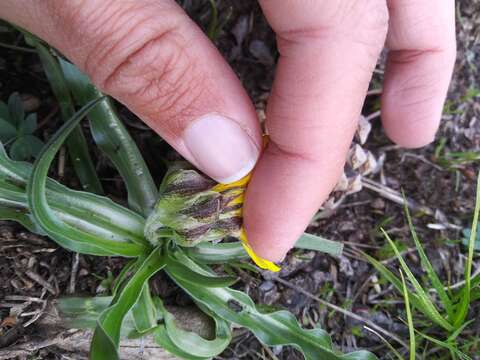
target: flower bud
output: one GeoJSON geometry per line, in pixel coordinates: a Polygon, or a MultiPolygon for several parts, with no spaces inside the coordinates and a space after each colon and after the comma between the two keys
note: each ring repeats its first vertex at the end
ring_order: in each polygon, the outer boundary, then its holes
{"type": "Polygon", "coordinates": [[[172,169],[165,177],[160,188],[160,196],[154,210],[147,220],[145,228],[145,236],[153,245],[158,244],[166,228],[175,231],[175,240],[179,245],[189,247],[194,246],[201,242],[217,242],[228,236],[239,236],[242,224],[242,209],[243,199],[246,182],[243,184],[238,182],[230,185],[217,185],[214,181],[194,170],[178,169],[172,169]]]}

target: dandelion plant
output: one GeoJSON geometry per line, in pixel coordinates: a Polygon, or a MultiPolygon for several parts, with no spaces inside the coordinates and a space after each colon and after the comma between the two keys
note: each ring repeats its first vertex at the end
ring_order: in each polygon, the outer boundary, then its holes
{"type": "MultiPolygon", "coordinates": [[[[365,350],[344,355],[335,350],[327,333],[320,328],[304,329],[288,311],[262,312],[248,295],[231,287],[238,278],[215,272],[211,265],[252,260],[260,267],[276,271],[278,266],[258,257],[250,247],[242,226],[243,195],[248,182],[248,177],[234,184],[219,185],[183,162],[172,163],[158,190],[136,145],[117,115],[110,100],[102,95],[76,67],[66,61],[54,58],[56,65],[50,64],[62,82],[68,86],[69,96],[80,109],[50,138],[33,164],[11,160],[0,144],[0,218],[19,222],[34,233],[46,235],[60,246],[74,252],[96,256],[118,256],[131,259],[115,280],[112,295],[87,298],[61,298],[58,307],[74,328],[94,327],[90,358],[96,360],[119,359],[118,351],[121,338],[150,336],[167,351],[183,359],[210,359],[222,353],[232,341],[232,325],[247,327],[262,343],[269,346],[292,345],[308,359],[338,360],[343,359],[372,360],[377,358],[365,350]],[[93,140],[116,167],[126,185],[128,196],[128,208],[90,191],[78,191],[70,189],[47,176],[49,168],[59,148],[71,139],[71,133],[79,130],[78,123],[88,115],[93,140]],[[162,270],[191,297],[200,310],[212,318],[215,328],[215,337],[208,340],[195,333],[181,329],[160,298],[150,293],[149,278],[162,270]]],[[[298,241],[297,247],[313,249],[336,255],[341,252],[342,245],[307,234],[298,241]]]]}

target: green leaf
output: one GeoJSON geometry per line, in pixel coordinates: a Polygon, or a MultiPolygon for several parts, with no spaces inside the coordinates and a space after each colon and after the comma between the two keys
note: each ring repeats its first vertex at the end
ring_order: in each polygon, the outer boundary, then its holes
{"type": "Polygon", "coordinates": [[[8,101],[9,119],[5,119],[10,121],[10,123],[16,127],[20,126],[24,119],[25,115],[23,104],[19,95],[16,91],[10,95],[8,101]]]}
{"type": "MultiPolygon", "coordinates": [[[[130,210],[116,204],[108,198],[89,193],[71,190],[51,179],[47,179],[46,190],[47,201],[56,215],[63,221],[74,227],[111,241],[139,243],[144,246],[150,246],[142,234],[145,222],[144,218],[130,210]]],[[[16,220],[23,224],[32,231],[42,235],[46,235],[37,223],[30,212],[26,192],[27,183],[32,171],[32,165],[25,162],[15,162],[8,158],[0,143],[0,210],[1,208],[0,219],[16,220]],[[29,224],[35,224],[33,229],[29,224]]]]}
{"type": "MultiPolygon", "coordinates": [[[[471,233],[472,235],[471,229],[464,229],[463,232],[463,236],[462,243],[468,248],[470,241],[471,233]]],[[[480,229],[477,229],[477,234],[475,238],[474,250],[476,251],[480,251],[480,229]]]]}
{"type": "MultiPolygon", "coordinates": [[[[380,262],[374,258],[363,252],[362,254],[376,269],[390,284],[394,286],[399,293],[403,294],[404,290],[403,285],[400,279],[392,272],[385,266],[380,262]]],[[[412,292],[407,288],[408,295],[411,305],[426,315],[430,317],[428,312],[425,307],[418,295],[412,292]]]]}
{"type": "MultiPolygon", "coordinates": [[[[126,184],[128,195],[128,201],[131,208],[147,217],[153,209],[158,197],[158,191],[148,168],[138,148],[125,127],[119,118],[111,101],[106,100],[89,113],[91,133],[97,145],[108,157],[116,167],[126,184]]],[[[89,101],[103,96],[103,94],[92,85],[87,76],[80,72],[73,64],[61,59],[60,64],[68,84],[78,105],[84,105],[89,101]]]]}
{"type": "Polygon", "coordinates": [[[125,317],[139,299],[141,293],[145,283],[157,272],[165,266],[164,257],[159,247],[156,247],[120,292],[115,296],[110,307],[102,313],[94,333],[91,345],[90,359],[95,360],[103,360],[118,359],[118,349],[122,323],[125,317]]]}
{"type": "Polygon", "coordinates": [[[405,201],[404,210],[407,218],[408,224],[412,237],[413,238],[418,252],[420,256],[422,268],[427,272],[428,277],[440,298],[442,305],[446,310],[450,321],[453,317],[454,310],[453,308],[453,304],[450,298],[445,290],[443,285],[426,255],[422,245],[418,237],[414,227],[412,219],[410,214],[405,196],[403,196],[405,201]]]}
{"type": "Polygon", "coordinates": [[[382,229],[382,232],[394,251],[397,258],[404,272],[406,273],[407,277],[413,286],[415,290],[421,305],[420,311],[421,310],[433,321],[448,331],[452,331],[453,327],[439,312],[437,308],[411,271],[401,255],[397,247],[386,231],[382,229]]]}
{"type": "Polygon", "coordinates": [[[157,326],[158,318],[157,309],[155,304],[152,299],[148,283],[145,283],[142,290],[141,294],[138,300],[133,307],[131,311],[134,319],[136,330],[139,334],[145,333],[157,326]]]}
{"type": "Polygon", "coordinates": [[[37,127],[37,115],[36,113],[32,113],[28,115],[27,116],[24,121],[20,124],[19,128],[19,132],[23,135],[28,135],[33,134],[37,127]]]}
{"type": "Polygon", "coordinates": [[[0,199],[0,220],[8,220],[15,221],[21,224],[31,232],[41,235],[46,235],[44,231],[40,228],[28,213],[28,211],[23,211],[5,206],[4,205],[0,199]]]}
{"type": "Polygon", "coordinates": [[[26,135],[25,134],[24,139],[25,137],[29,144],[29,149],[30,153],[33,158],[36,158],[43,148],[44,144],[41,140],[36,137],[32,135],[26,135]]]}
{"type": "Polygon", "coordinates": [[[230,263],[231,262],[240,260],[249,259],[249,257],[242,246],[241,242],[221,243],[214,244],[209,242],[203,242],[194,247],[184,248],[183,251],[191,258],[195,259],[195,261],[210,264],[230,263]]]}
{"type": "Polygon", "coordinates": [[[13,125],[3,118],[0,117],[0,140],[3,144],[9,141],[17,136],[17,129],[13,125]]]}
{"type": "Polygon", "coordinates": [[[12,144],[10,148],[10,156],[13,160],[20,161],[25,161],[31,158],[31,152],[28,146],[29,146],[28,139],[22,136],[22,137],[17,138],[12,144]]]}
{"type": "Polygon", "coordinates": [[[311,250],[329,254],[333,256],[341,256],[343,249],[343,244],[340,242],[329,240],[313,234],[305,233],[297,240],[295,244],[295,248],[311,250]]]}
{"type": "Polygon", "coordinates": [[[172,314],[165,309],[165,308],[159,298],[159,306],[163,314],[166,332],[172,343],[177,347],[183,350],[191,356],[199,358],[210,358],[219,355],[227,348],[231,341],[231,332],[229,324],[224,320],[213,315],[216,327],[216,337],[212,340],[205,339],[193,332],[183,330],[176,325],[175,318],[172,314]]]}
{"type": "Polygon", "coordinates": [[[10,148],[10,155],[13,160],[21,161],[25,161],[36,157],[40,152],[44,146],[43,142],[34,136],[30,135],[24,135],[17,138],[14,142],[10,148]]]}
{"type": "MultiPolygon", "coordinates": [[[[213,243],[205,242],[204,243],[200,243],[194,247],[184,248],[183,251],[196,261],[208,264],[212,264],[229,263],[235,261],[250,259],[240,242],[224,243],[211,244],[213,243]]],[[[343,249],[343,244],[339,242],[328,240],[312,234],[304,233],[296,243],[294,246],[295,248],[311,250],[327,253],[333,256],[340,256],[343,249]]]]}
{"type": "MultiPolygon", "coordinates": [[[[71,162],[84,190],[99,194],[103,194],[103,189],[94,166],[88,150],[88,145],[82,130],[78,125],[71,133],[66,143],[71,162]]],[[[35,47],[42,63],[44,70],[53,92],[59,104],[62,120],[67,121],[74,115],[75,111],[74,105],[58,62],[54,57],[48,48],[44,46],[41,42],[29,35],[26,35],[30,44],[35,47]]]]}
{"type": "Polygon", "coordinates": [[[156,343],[160,345],[162,348],[181,359],[188,360],[207,360],[210,358],[204,358],[193,356],[188,353],[174,344],[168,334],[165,325],[159,325],[155,330],[153,334],[156,343]]]}
{"type": "Polygon", "coordinates": [[[0,101],[0,118],[9,123],[12,125],[10,121],[10,115],[8,107],[3,101],[0,101]]]}
{"type": "Polygon", "coordinates": [[[136,243],[112,241],[95,235],[72,226],[61,220],[53,211],[47,202],[46,187],[47,175],[49,166],[63,142],[80,121],[88,112],[91,108],[104,99],[99,99],[90,103],[81,109],[74,117],[64,124],[54,136],[48,142],[37,159],[27,185],[27,195],[29,207],[36,221],[49,236],[53,239],[61,246],[76,252],[101,256],[116,255],[132,257],[141,255],[148,248],[142,244],[136,243]]]}
{"type": "Polygon", "coordinates": [[[175,274],[175,276],[184,281],[207,287],[229,287],[237,281],[237,277],[225,276],[220,276],[213,274],[208,274],[203,271],[195,271],[196,267],[190,266],[188,268],[187,263],[192,261],[178,251],[173,255],[167,252],[166,257],[166,269],[175,274]],[[180,260],[175,257],[180,257],[180,260]]]}
{"type": "Polygon", "coordinates": [[[410,347],[409,352],[410,356],[410,360],[415,360],[416,352],[416,348],[415,329],[413,324],[412,311],[411,313],[409,294],[403,273],[400,269],[400,274],[402,282],[403,290],[403,294],[405,302],[405,306],[407,317],[407,321],[409,332],[409,337],[410,347]]]}
{"type": "Polygon", "coordinates": [[[465,321],[471,302],[471,279],[475,246],[478,224],[480,213],[480,171],[477,177],[476,202],[473,216],[472,225],[468,249],[467,262],[465,268],[465,284],[462,290],[460,303],[457,305],[454,323],[455,328],[459,328],[465,321]]]}
{"type": "MultiPolygon", "coordinates": [[[[377,359],[373,354],[363,351],[353,353],[346,355],[339,355],[332,349],[331,340],[326,332],[318,328],[310,330],[302,329],[293,315],[286,311],[279,311],[271,313],[263,313],[258,310],[249,296],[241,292],[227,288],[216,288],[206,287],[185,281],[178,277],[167,268],[165,270],[171,278],[199,303],[222,318],[233,323],[243,326],[251,330],[260,341],[269,346],[282,345],[290,345],[302,352],[307,360],[321,359],[328,360],[350,359],[354,360],[367,359],[377,359]]],[[[207,276],[211,274],[197,265],[186,263],[193,270],[207,276]]]]}

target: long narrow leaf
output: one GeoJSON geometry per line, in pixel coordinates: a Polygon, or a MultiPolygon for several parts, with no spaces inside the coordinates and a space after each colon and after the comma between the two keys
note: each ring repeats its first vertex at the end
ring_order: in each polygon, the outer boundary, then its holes
{"type": "MultiPolygon", "coordinates": [[[[71,190],[51,179],[47,179],[46,188],[47,200],[56,216],[68,224],[106,239],[124,242],[135,242],[148,245],[143,235],[144,218],[130,210],[119,205],[104,197],[89,193],[71,190]]],[[[26,191],[27,182],[32,172],[32,165],[25,162],[13,161],[7,157],[2,145],[0,143],[0,219],[19,221],[31,231],[43,235],[47,235],[36,222],[29,209],[26,191]]]]}
{"type": "Polygon", "coordinates": [[[184,251],[190,257],[196,260],[196,261],[208,264],[217,264],[249,259],[248,255],[244,249],[241,242],[223,243],[212,244],[208,242],[198,244],[196,247],[185,248],[184,251]]]}
{"type": "Polygon", "coordinates": [[[148,283],[145,283],[141,292],[141,294],[138,300],[132,308],[132,314],[134,319],[136,330],[139,334],[144,334],[151,330],[157,326],[158,317],[157,308],[151,296],[150,289],[148,283]]]}
{"type": "Polygon", "coordinates": [[[403,273],[400,269],[400,274],[402,282],[403,290],[403,294],[405,302],[405,308],[407,317],[407,321],[409,332],[409,337],[410,347],[409,352],[410,356],[410,360],[415,360],[416,350],[415,331],[413,323],[412,312],[411,312],[409,295],[403,273]]]}
{"type": "MultiPolygon", "coordinates": [[[[379,261],[365,253],[361,253],[389,283],[394,286],[397,291],[401,294],[403,294],[403,286],[401,281],[398,277],[379,261]]],[[[418,295],[412,292],[407,288],[408,295],[412,306],[428,316],[428,315],[424,310],[423,304],[419,298],[418,295]]]]}
{"type": "MultiPolygon", "coordinates": [[[[214,244],[206,242],[198,244],[196,247],[183,249],[187,254],[198,262],[215,264],[226,263],[248,259],[249,257],[243,247],[241,242],[225,243],[214,244]]],[[[330,240],[308,233],[304,233],[294,245],[295,248],[311,250],[317,251],[329,254],[333,256],[340,256],[344,247],[342,243],[330,240]]]]}
{"type": "Polygon", "coordinates": [[[193,356],[183,349],[180,348],[175,345],[168,334],[165,325],[159,325],[155,330],[153,334],[156,343],[160,345],[164,349],[170,353],[182,359],[187,360],[209,360],[210,358],[199,357],[193,356]]]}
{"type": "MultiPolygon", "coordinates": [[[[428,277],[431,281],[432,285],[436,290],[445,309],[446,309],[450,322],[453,318],[454,314],[453,304],[450,298],[445,290],[443,285],[425,253],[417,234],[407,205],[407,200],[405,202],[404,210],[407,218],[408,224],[411,234],[416,246],[418,252],[420,256],[421,262],[423,268],[427,273],[428,277]]],[[[405,201],[405,195],[404,198],[405,201]]]]}
{"type": "Polygon", "coordinates": [[[115,296],[110,307],[106,310],[101,315],[94,333],[91,345],[90,359],[95,360],[111,360],[118,359],[118,348],[120,339],[122,322],[127,314],[132,308],[138,300],[140,296],[145,283],[157,272],[163,268],[165,264],[163,255],[160,248],[155,248],[133,276],[127,283],[123,289],[115,296]]]}
{"type": "Polygon", "coordinates": [[[460,302],[457,306],[457,312],[455,316],[454,326],[457,328],[461,326],[465,321],[470,306],[471,298],[471,279],[473,263],[473,259],[475,248],[476,237],[477,231],[480,212],[480,171],[477,177],[476,200],[473,219],[471,232],[469,242],[468,250],[467,261],[465,269],[465,285],[462,290],[462,293],[460,302]]]}
{"type": "MultiPolygon", "coordinates": [[[[128,194],[128,201],[131,208],[147,217],[153,209],[158,197],[157,188],[146,164],[138,148],[118,116],[111,101],[106,99],[89,113],[90,129],[95,142],[114,164],[125,182],[128,194]]],[[[60,64],[70,89],[77,104],[82,106],[91,101],[104,95],[92,85],[86,75],[82,73],[72,64],[64,60],[60,60],[60,64]]]]}
{"type": "Polygon", "coordinates": [[[329,240],[313,234],[305,233],[297,240],[295,244],[295,248],[313,250],[320,252],[329,254],[333,256],[341,256],[343,249],[343,244],[340,242],[329,240]]]}
{"type": "Polygon", "coordinates": [[[227,287],[233,285],[237,281],[237,277],[226,276],[222,276],[211,274],[206,275],[206,273],[202,271],[197,271],[193,270],[187,266],[187,261],[192,261],[185,256],[184,256],[178,251],[175,256],[180,257],[180,260],[176,259],[173,254],[166,254],[166,268],[169,272],[174,273],[177,278],[190,283],[208,287],[227,287]]]}
{"type": "MultiPolygon", "coordinates": [[[[73,102],[58,62],[51,53],[48,48],[35,38],[30,35],[26,35],[26,39],[29,44],[35,47],[42,63],[44,70],[53,92],[59,104],[62,118],[65,122],[74,115],[75,111],[73,102]]],[[[92,161],[88,150],[88,146],[81,128],[78,125],[72,132],[66,143],[72,164],[84,190],[99,194],[103,194],[103,189],[92,161]]]]}
{"type": "Polygon", "coordinates": [[[46,187],[47,175],[49,166],[63,142],[80,121],[88,112],[92,108],[102,99],[97,99],[84,107],[71,119],[62,126],[56,134],[52,137],[39,155],[36,161],[27,186],[27,195],[29,207],[36,221],[48,235],[62,246],[73,251],[87,254],[98,255],[116,255],[132,257],[141,255],[147,248],[147,246],[135,243],[111,241],[74,227],[61,220],[53,211],[47,202],[46,187]]]}
{"type": "Polygon", "coordinates": [[[415,290],[419,300],[422,304],[423,310],[428,317],[433,321],[441,326],[448,331],[452,331],[453,327],[439,312],[437,308],[411,271],[401,255],[397,247],[393,241],[390,237],[387,232],[382,229],[383,234],[387,240],[394,251],[399,262],[401,266],[407,277],[412,284],[415,290]]]}
{"type": "MultiPolygon", "coordinates": [[[[260,341],[269,346],[282,345],[292,345],[302,352],[307,360],[321,359],[330,360],[350,359],[354,360],[367,359],[377,359],[373,354],[363,351],[353,353],[346,355],[337,355],[332,348],[331,340],[326,332],[320,329],[305,330],[301,328],[293,315],[285,310],[272,313],[263,313],[258,310],[250,297],[244,293],[227,288],[209,288],[190,283],[181,279],[167,269],[165,270],[171,278],[197,301],[212,312],[226,320],[250,329],[260,341]]],[[[207,277],[210,273],[199,266],[187,263],[195,272],[203,272],[207,277]]]]}

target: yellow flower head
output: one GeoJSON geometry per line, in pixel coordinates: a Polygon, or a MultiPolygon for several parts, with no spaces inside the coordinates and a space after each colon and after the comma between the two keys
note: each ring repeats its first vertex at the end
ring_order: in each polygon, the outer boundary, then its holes
{"type": "Polygon", "coordinates": [[[230,184],[216,184],[210,179],[196,171],[177,168],[170,171],[165,177],[160,188],[160,196],[154,210],[147,220],[145,228],[145,236],[154,246],[160,242],[166,228],[174,230],[175,234],[174,240],[181,246],[191,247],[205,241],[218,242],[228,236],[236,237],[240,239],[247,253],[260,268],[278,272],[280,268],[273,263],[260,257],[254,253],[248,242],[245,231],[242,225],[242,211],[246,188],[250,179],[250,175],[230,184]]]}
{"type": "MultiPolygon", "coordinates": [[[[250,257],[255,263],[258,266],[263,269],[269,270],[273,272],[277,272],[281,269],[277,265],[270,261],[262,258],[255,253],[249,244],[245,230],[242,225],[240,232],[237,236],[241,241],[245,250],[250,257]]],[[[235,200],[234,199],[235,203],[243,205],[244,199],[244,193],[251,177],[250,174],[240,180],[229,184],[218,184],[212,189],[219,192],[231,189],[241,189],[241,192],[235,200]]],[[[239,210],[242,211],[242,208],[239,210]]],[[[242,213],[239,214],[242,216],[242,213]]]]}

